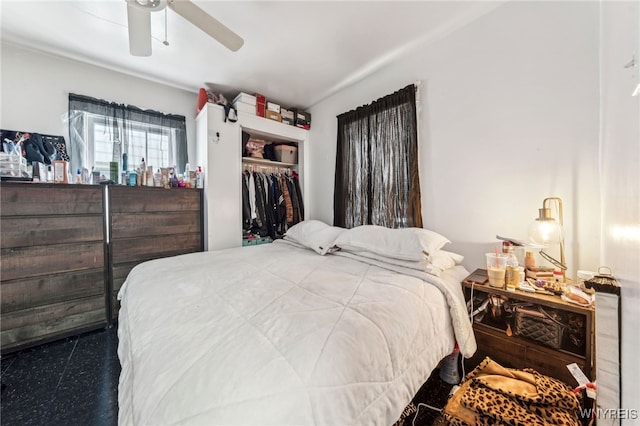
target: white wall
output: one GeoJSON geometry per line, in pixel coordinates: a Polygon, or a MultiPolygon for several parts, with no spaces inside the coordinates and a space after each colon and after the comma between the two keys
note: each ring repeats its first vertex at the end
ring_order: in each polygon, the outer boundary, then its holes
{"type": "MultiPolygon", "coordinates": [[[[67,135],[66,123],[62,120],[68,109],[68,93],[75,93],[119,103],[129,104],[145,109],[151,109],[161,112],[186,116],[187,138],[190,142],[195,136],[195,122],[197,94],[80,62],[55,56],[10,44],[1,43],[1,94],[0,125],[1,129],[29,131],[46,134],[59,135],[67,135]]],[[[192,151],[194,144],[189,142],[189,156],[193,158],[192,151]]]]}
{"type": "MultiPolygon", "coordinates": [[[[636,409],[636,416],[640,416],[640,366],[637,361],[640,338],[640,258],[640,96],[632,97],[631,93],[640,82],[640,13],[640,4],[636,2],[610,2],[602,1],[601,69],[601,88],[602,92],[601,109],[601,180],[603,225],[602,264],[610,266],[622,287],[622,402],[621,409],[636,409]],[[635,55],[637,65],[633,68],[623,68],[635,55]]],[[[640,417],[622,423],[626,424],[640,424],[640,417]]]]}
{"type": "MultiPolygon", "coordinates": [[[[560,196],[564,201],[570,276],[578,269],[596,270],[599,265],[610,265],[623,286],[622,295],[622,408],[640,411],[640,367],[637,362],[640,321],[640,142],[640,119],[639,98],[629,97],[634,85],[639,82],[640,64],[633,70],[622,69],[634,53],[639,62],[640,18],[637,2],[510,2],[442,40],[415,50],[410,55],[312,107],[313,129],[310,218],[333,222],[333,174],[335,163],[336,115],[372,101],[416,81],[422,81],[419,117],[421,137],[420,152],[424,227],[436,230],[453,239],[450,248],[466,256],[465,265],[470,269],[484,265],[483,252],[494,244],[496,234],[525,238],[527,228],[546,196],[560,196]]],[[[637,419],[624,424],[639,424],[637,419]]]]}
{"type": "Polygon", "coordinates": [[[313,106],[310,111],[313,118],[311,188],[310,217],[329,222],[333,220],[333,173],[335,166],[337,115],[390,93],[416,81],[422,81],[419,117],[422,208],[425,227],[441,232],[454,242],[449,248],[466,256],[465,265],[470,269],[483,265],[485,252],[496,244],[496,234],[525,239],[529,224],[535,219],[545,197],[558,196],[564,200],[569,275],[575,276],[575,270],[598,267],[599,242],[598,151],[598,4],[589,2],[509,2],[439,41],[419,47],[408,55],[360,82],[313,106]]]}

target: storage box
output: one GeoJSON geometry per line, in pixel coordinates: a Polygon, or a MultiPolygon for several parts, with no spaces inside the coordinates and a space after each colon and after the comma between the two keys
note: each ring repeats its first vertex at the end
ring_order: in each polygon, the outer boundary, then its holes
{"type": "Polygon", "coordinates": [[[26,178],[30,177],[28,171],[26,158],[22,157],[22,155],[12,155],[4,153],[0,153],[0,176],[10,178],[26,178]]]}
{"type": "Polygon", "coordinates": [[[235,104],[239,102],[240,102],[251,105],[251,106],[255,107],[257,100],[256,96],[241,92],[234,99],[232,103],[235,104]]]}
{"type": "Polygon", "coordinates": [[[234,102],[233,106],[235,107],[238,112],[242,112],[247,113],[254,115],[256,115],[256,104],[251,104],[243,102],[234,102]]]}
{"type": "Polygon", "coordinates": [[[287,119],[293,120],[295,119],[295,115],[293,110],[290,110],[283,108],[282,107],[280,112],[283,119],[284,121],[285,117],[287,119]]]}
{"type": "Polygon", "coordinates": [[[282,121],[281,116],[280,114],[271,110],[268,109],[267,108],[265,117],[269,119],[274,120],[280,122],[282,121]]]}
{"type": "Polygon", "coordinates": [[[282,122],[291,126],[295,125],[296,115],[294,111],[289,109],[281,108],[280,110],[280,114],[282,117],[282,122]]]}
{"type": "Polygon", "coordinates": [[[269,237],[248,238],[246,238],[245,236],[243,239],[242,246],[250,246],[264,244],[273,242],[271,241],[273,240],[269,237]]]}
{"type": "Polygon", "coordinates": [[[274,112],[279,113],[281,112],[281,108],[280,105],[273,102],[267,102],[267,110],[273,111],[274,112]]]}
{"type": "Polygon", "coordinates": [[[282,123],[289,125],[294,125],[295,119],[295,115],[294,111],[283,108],[282,107],[280,112],[282,119],[282,123]]]}
{"type": "Polygon", "coordinates": [[[295,126],[300,127],[306,129],[310,129],[311,120],[311,116],[309,113],[302,111],[295,111],[295,126]]]}
{"type": "Polygon", "coordinates": [[[288,145],[278,145],[274,147],[276,160],[280,162],[292,164],[297,164],[298,160],[298,151],[297,153],[298,148],[296,146],[288,145]]]}
{"type": "Polygon", "coordinates": [[[266,113],[266,97],[260,94],[256,93],[255,95],[256,99],[256,115],[261,117],[265,117],[266,113]]]}

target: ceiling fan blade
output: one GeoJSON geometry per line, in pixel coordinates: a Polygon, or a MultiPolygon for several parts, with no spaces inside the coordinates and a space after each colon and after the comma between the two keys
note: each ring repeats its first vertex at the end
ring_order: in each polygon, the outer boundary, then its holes
{"type": "Polygon", "coordinates": [[[135,6],[129,2],[127,2],[127,10],[130,54],[134,56],[151,56],[152,51],[151,38],[151,21],[150,12],[135,6]]]}
{"type": "Polygon", "coordinates": [[[239,36],[223,24],[208,14],[189,0],[169,0],[168,4],[173,10],[185,19],[190,22],[215,39],[230,50],[235,52],[242,47],[244,40],[239,36]]]}

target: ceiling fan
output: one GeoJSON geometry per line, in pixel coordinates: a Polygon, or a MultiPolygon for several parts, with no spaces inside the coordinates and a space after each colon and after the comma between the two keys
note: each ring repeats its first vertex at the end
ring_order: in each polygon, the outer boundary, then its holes
{"type": "Polygon", "coordinates": [[[208,14],[189,0],[127,0],[127,9],[130,53],[134,56],[151,56],[151,12],[162,10],[168,7],[232,51],[237,51],[244,43],[243,39],[223,24],[208,14]]]}

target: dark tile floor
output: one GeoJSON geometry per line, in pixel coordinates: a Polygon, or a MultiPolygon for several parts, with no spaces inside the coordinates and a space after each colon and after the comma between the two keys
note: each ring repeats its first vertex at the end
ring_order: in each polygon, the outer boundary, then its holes
{"type": "MultiPolygon", "coordinates": [[[[79,425],[104,426],[117,425],[118,410],[117,393],[120,365],[117,355],[117,327],[73,337],[3,356],[0,360],[3,389],[1,393],[0,424],[4,426],[17,425],[79,425]]],[[[441,381],[437,368],[429,379],[418,392],[412,402],[416,407],[421,402],[440,408],[444,407],[451,386],[441,381]]],[[[425,426],[431,425],[438,413],[427,409],[419,409],[398,423],[402,425],[425,426]]]]}
{"type": "Polygon", "coordinates": [[[120,365],[117,355],[117,327],[73,337],[3,356],[0,360],[2,385],[0,413],[0,421],[3,426],[16,425],[117,425],[118,408],[117,399],[118,378],[120,373],[120,365]]]}

